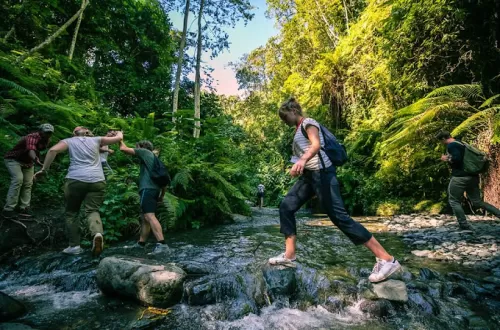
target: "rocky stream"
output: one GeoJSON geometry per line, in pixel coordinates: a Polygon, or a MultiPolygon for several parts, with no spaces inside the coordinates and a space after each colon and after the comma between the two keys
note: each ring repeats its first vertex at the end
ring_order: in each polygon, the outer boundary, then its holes
{"type": "Polygon", "coordinates": [[[460,231],[452,216],[397,215],[391,219],[374,217],[357,219],[370,229],[387,249],[399,259],[404,269],[387,281],[374,285],[366,281],[375,260],[364,247],[356,247],[326,219],[302,213],[299,219],[297,267],[269,266],[266,259],[283,251],[283,238],[279,231],[278,211],[274,209],[254,210],[252,217],[236,216],[234,224],[213,228],[167,235],[170,253],[162,255],[147,255],[153,249],[153,242],[143,250],[126,248],[134,242],[121,243],[107,248],[100,259],[93,259],[88,252],[78,256],[66,256],[57,251],[42,251],[0,264],[0,322],[0,329],[247,329],[371,329],[500,329],[500,222],[487,217],[472,217],[473,231],[460,231]]]}

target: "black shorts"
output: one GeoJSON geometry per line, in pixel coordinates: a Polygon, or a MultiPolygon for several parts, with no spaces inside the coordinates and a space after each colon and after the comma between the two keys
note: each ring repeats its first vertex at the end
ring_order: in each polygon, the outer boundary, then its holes
{"type": "Polygon", "coordinates": [[[157,208],[158,200],[159,197],[161,192],[157,189],[144,189],[140,191],[140,202],[141,210],[142,214],[151,213],[155,213],[157,208]]]}
{"type": "Polygon", "coordinates": [[[258,192],[257,195],[258,198],[263,198],[264,196],[264,192],[258,192]]]}

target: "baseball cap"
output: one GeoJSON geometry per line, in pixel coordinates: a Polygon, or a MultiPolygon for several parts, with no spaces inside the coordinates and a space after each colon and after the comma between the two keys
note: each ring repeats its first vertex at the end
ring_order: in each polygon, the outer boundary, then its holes
{"type": "Polygon", "coordinates": [[[52,133],[54,132],[54,128],[51,124],[47,123],[43,124],[39,126],[39,131],[46,133],[50,132],[52,133]]]}

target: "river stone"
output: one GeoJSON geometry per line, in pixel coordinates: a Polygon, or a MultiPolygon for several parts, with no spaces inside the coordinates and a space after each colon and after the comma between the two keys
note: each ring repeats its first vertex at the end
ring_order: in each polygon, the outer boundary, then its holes
{"type": "Polygon", "coordinates": [[[22,303],[11,297],[7,295],[0,291],[0,322],[5,322],[19,317],[26,313],[26,309],[22,303]]]}
{"type": "Polygon", "coordinates": [[[412,254],[418,257],[426,257],[433,251],[427,250],[414,250],[410,252],[412,253],[412,254]]]}
{"type": "Polygon", "coordinates": [[[182,295],[182,288],[186,273],[180,268],[173,264],[163,264],[150,260],[121,256],[105,257],[100,263],[97,272],[97,284],[102,291],[109,294],[114,294],[133,298],[146,305],[160,307],[168,307],[178,303],[182,295]]]}
{"type": "Polygon", "coordinates": [[[374,283],[372,290],[375,295],[380,299],[386,299],[391,301],[406,302],[408,301],[408,297],[407,290],[405,283],[401,281],[397,280],[388,280],[383,282],[378,283],[374,283]]]}
{"type": "Polygon", "coordinates": [[[439,279],[440,275],[439,273],[428,268],[421,268],[419,272],[420,277],[422,280],[426,280],[439,279]]]}
{"type": "Polygon", "coordinates": [[[337,297],[333,296],[329,296],[326,301],[323,305],[323,307],[331,313],[336,313],[343,309],[344,307],[344,302],[340,299],[337,297]]]}
{"type": "Polygon", "coordinates": [[[388,300],[384,299],[380,299],[378,300],[366,300],[362,301],[359,307],[362,312],[370,314],[373,316],[378,317],[387,317],[392,307],[391,303],[388,300]]]}
{"type": "Polygon", "coordinates": [[[436,315],[439,313],[438,308],[438,307],[435,303],[430,297],[428,298],[424,297],[421,293],[416,292],[414,293],[410,293],[408,296],[410,304],[410,305],[415,306],[421,311],[426,314],[432,314],[436,315]]]}
{"type": "Polygon", "coordinates": [[[194,281],[186,283],[184,287],[185,296],[189,305],[206,305],[211,304],[216,302],[216,284],[213,279],[209,278],[201,278],[201,279],[194,281]]]}
{"type": "Polygon", "coordinates": [[[271,296],[285,295],[289,296],[295,292],[297,286],[296,273],[296,268],[279,265],[272,265],[266,264],[263,268],[263,273],[266,284],[267,290],[273,295],[271,296]]]}

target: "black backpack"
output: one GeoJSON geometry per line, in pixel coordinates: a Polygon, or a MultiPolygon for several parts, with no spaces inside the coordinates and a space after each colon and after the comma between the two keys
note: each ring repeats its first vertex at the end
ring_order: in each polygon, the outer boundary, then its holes
{"type": "Polygon", "coordinates": [[[150,171],[150,176],[153,182],[160,187],[163,188],[167,186],[171,183],[171,179],[166,167],[164,164],[158,157],[154,156],[154,160],[153,165],[150,171]]]}
{"type": "MultiPolygon", "coordinates": [[[[324,139],[324,146],[320,148],[322,149],[329,158],[331,162],[334,166],[342,166],[348,161],[348,157],[346,149],[344,145],[338,142],[335,136],[326,128],[320,124],[320,131],[323,135],[324,139]]],[[[307,132],[303,125],[301,123],[301,131],[304,136],[309,140],[307,132]]],[[[322,158],[321,153],[318,153],[320,160],[324,168],[324,162],[322,158]]]]}

